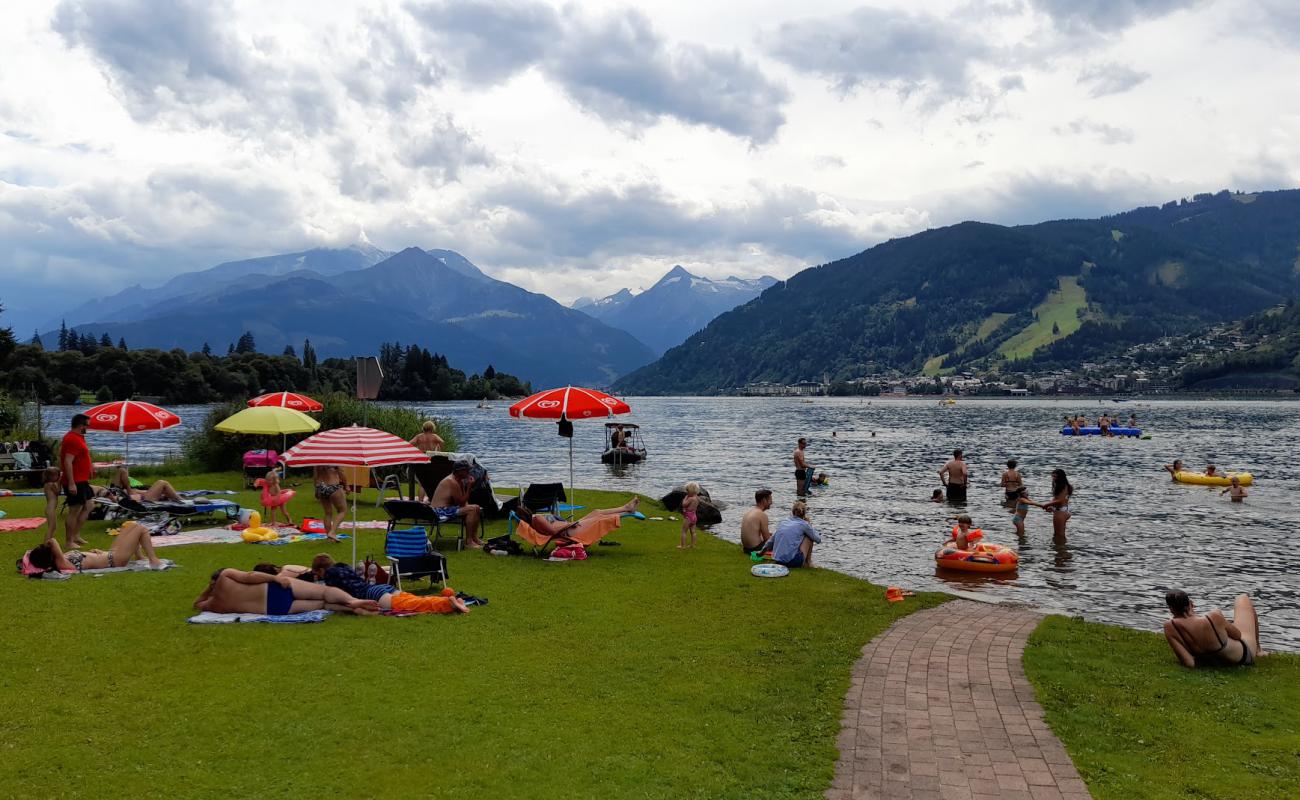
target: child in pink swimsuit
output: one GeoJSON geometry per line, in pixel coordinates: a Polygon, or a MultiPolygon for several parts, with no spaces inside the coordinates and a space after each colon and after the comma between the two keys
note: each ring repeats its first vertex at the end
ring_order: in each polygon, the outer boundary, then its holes
{"type": "Polygon", "coordinates": [[[281,488],[278,471],[271,469],[264,478],[257,479],[255,486],[261,486],[261,502],[263,509],[263,513],[268,525],[275,525],[278,516],[283,515],[286,525],[293,526],[293,521],[287,510],[286,505],[295,495],[295,491],[281,488]]]}
{"type": "Polygon", "coordinates": [[[694,548],[696,543],[695,532],[698,519],[698,513],[700,486],[695,482],[686,483],[685,489],[686,495],[682,501],[680,509],[683,517],[683,522],[681,532],[681,540],[678,549],[694,548]],[[689,532],[689,545],[686,543],[689,532]]]}

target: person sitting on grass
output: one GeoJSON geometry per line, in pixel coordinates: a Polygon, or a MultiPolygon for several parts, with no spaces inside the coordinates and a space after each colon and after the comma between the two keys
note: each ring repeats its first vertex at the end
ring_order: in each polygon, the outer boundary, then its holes
{"type": "Polygon", "coordinates": [[[20,571],[26,575],[34,575],[52,571],[67,572],[125,567],[140,553],[148,560],[151,568],[155,570],[165,569],[165,565],[155,554],[149,529],[143,524],[131,521],[124,524],[114,541],[111,549],[107,551],[97,549],[83,550],[72,549],[65,552],[54,539],[48,539],[41,545],[26,552],[20,562],[20,571]]]}
{"type": "Polygon", "coordinates": [[[822,543],[822,537],[807,520],[807,505],[800,499],[793,504],[790,517],[780,523],[772,536],[771,543],[772,557],[775,562],[791,568],[806,566],[813,567],[811,555],[814,543],[822,543]]]}
{"type": "Polygon", "coordinates": [[[213,573],[210,583],[193,603],[195,609],[217,613],[245,613],[278,616],[322,609],[360,615],[377,615],[381,609],[376,601],[353,598],[339,589],[295,579],[287,575],[272,575],[265,572],[222,569],[213,573]]]}
{"type": "Polygon", "coordinates": [[[1169,645],[1183,666],[1190,668],[1209,665],[1227,666],[1252,665],[1256,659],[1266,656],[1260,644],[1258,616],[1249,597],[1244,594],[1238,595],[1234,604],[1234,618],[1230,623],[1217,607],[1204,615],[1194,614],[1195,606],[1183,590],[1170,590],[1164,597],[1173,618],[1164,623],[1164,634],[1169,645]]]}
{"type": "Polygon", "coordinates": [[[764,551],[767,547],[771,538],[770,527],[770,521],[766,511],[772,506],[772,492],[768,489],[761,489],[755,492],[755,503],[754,507],[746,511],[741,520],[740,535],[742,550],[746,555],[764,551]]]}
{"type": "Polygon", "coordinates": [[[515,513],[521,522],[528,525],[539,534],[554,537],[578,533],[586,523],[595,521],[603,517],[635,513],[639,503],[639,498],[635,496],[621,507],[593,510],[577,521],[554,521],[521,505],[516,508],[515,513]]]}
{"type": "Polygon", "coordinates": [[[322,553],[314,558],[310,569],[296,576],[298,580],[317,583],[342,590],[350,596],[359,599],[377,601],[381,610],[411,613],[469,613],[470,609],[461,598],[447,595],[418,595],[402,591],[389,584],[369,584],[349,565],[336,562],[330,555],[322,553]]]}

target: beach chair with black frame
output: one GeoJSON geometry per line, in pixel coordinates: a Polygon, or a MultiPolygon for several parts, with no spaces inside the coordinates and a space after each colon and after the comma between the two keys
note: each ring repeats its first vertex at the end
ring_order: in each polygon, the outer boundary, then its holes
{"type": "Polygon", "coordinates": [[[446,558],[436,550],[428,535],[427,529],[421,526],[405,528],[390,527],[385,536],[384,552],[389,564],[392,583],[402,591],[402,579],[414,580],[429,579],[431,588],[435,577],[445,589],[448,578],[446,558]]]}
{"type": "Polygon", "coordinates": [[[441,529],[444,524],[457,527],[456,544],[457,550],[463,549],[466,536],[464,518],[459,516],[446,516],[438,514],[436,510],[426,503],[414,500],[394,499],[383,502],[383,507],[389,518],[386,531],[390,533],[400,525],[413,525],[426,526],[434,530],[433,545],[436,547],[441,538],[441,529]]]}

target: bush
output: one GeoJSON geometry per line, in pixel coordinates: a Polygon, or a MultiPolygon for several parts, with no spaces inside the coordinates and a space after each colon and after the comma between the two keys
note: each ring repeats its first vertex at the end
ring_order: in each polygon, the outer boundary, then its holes
{"type": "MultiPolygon", "coordinates": [[[[200,428],[188,434],[182,445],[183,459],[196,471],[221,471],[240,468],[243,453],[249,450],[263,448],[280,451],[301,441],[311,434],[295,434],[285,437],[283,444],[280,436],[256,436],[220,433],[214,427],[223,420],[247,407],[245,403],[231,401],[214,407],[200,428]]],[[[420,431],[424,418],[412,408],[400,406],[381,406],[357,399],[345,393],[331,393],[318,398],[325,408],[311,416],[321,422],[321,431],[357,424],[388,432],[408,440],[420,431]]],[[[436,420],[447,451],[456,451],[458,440],[450,421],[436,420]]]]}

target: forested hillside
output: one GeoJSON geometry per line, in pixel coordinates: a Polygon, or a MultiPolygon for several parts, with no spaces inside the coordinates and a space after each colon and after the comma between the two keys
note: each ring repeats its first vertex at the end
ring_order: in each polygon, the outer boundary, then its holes
{"type": "Polygon", "coordinates": [[[1300,241],[1300,190],[1247,195],[1223,193],[1095,220],[1057,221],[1013,228],[979,223],[964,223],[887,242],[846,259],[804,271],[718,319],[658,361],[621,379],[616,388],[629,393],[713,392],[755,381],[846,380],[889,371],[944,373],[959,368],[1013,368],[1086,359],[1091,355],[1213,322],[1238,318],[1277,304],[1296,292],[1300,241]]]}

